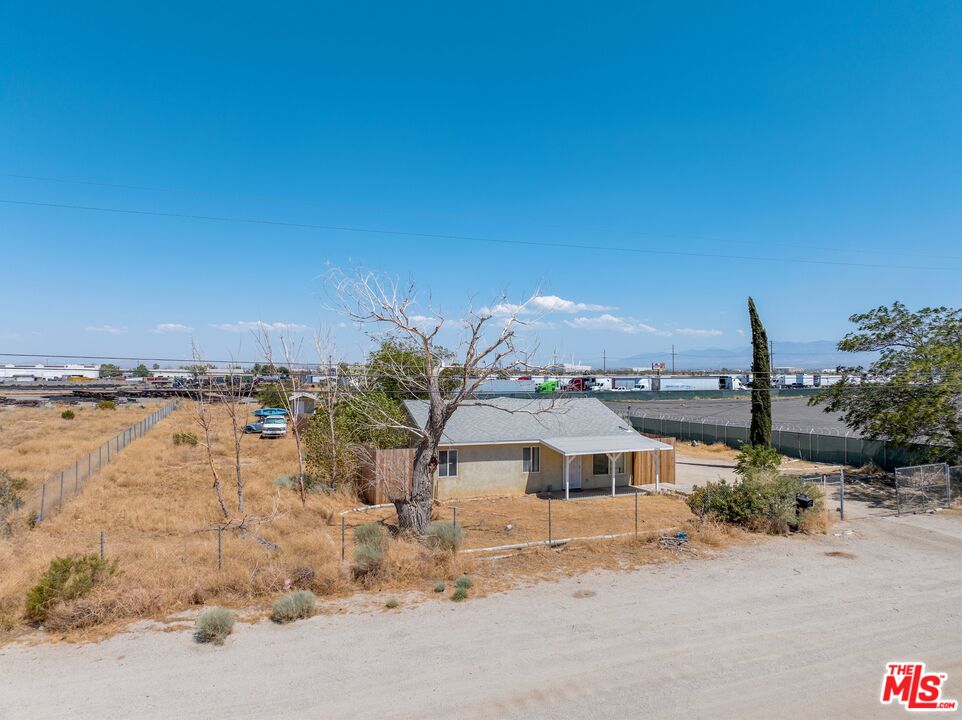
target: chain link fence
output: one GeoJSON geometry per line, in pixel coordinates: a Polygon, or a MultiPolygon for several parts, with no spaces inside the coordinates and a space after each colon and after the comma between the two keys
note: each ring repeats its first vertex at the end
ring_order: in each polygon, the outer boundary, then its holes
{"type": "MultiPolygon", "coordinates": [[[[868,439],[830,427],[808,427],[790,424],[774,424],[771,443],[783,455],[813,462],[861,467],[871,464],[886,470],[918,463],[929,448],[922,446],[896,447],[884,441],[868,439]]],[[[712,422],[706,419],[667,414],[630,414],[628,419],[634,428],[645,434],[702,442],[706,444],[722,443],[736,449],[749,442],[749,426],[740,421],[712,422]]]]}
{"type": "Polygon", "coordinates": [[[56,472],[34,492],[25,498],[22,507],[36,524],[42,522],[54,512],[61,509],[66,501],[78,493],[90,478],[110,462],[132,442],[142,436],[161,420],[167,417],[176,408],[177,400],[171,400],[166,405],[125,429],[93,451],[77,459],[71,464],[56,472]]]}

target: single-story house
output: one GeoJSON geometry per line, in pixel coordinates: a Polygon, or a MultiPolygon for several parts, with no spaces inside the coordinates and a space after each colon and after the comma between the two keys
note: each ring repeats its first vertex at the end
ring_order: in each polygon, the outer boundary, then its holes
{"type": "MultiPolygon", "coordinates": [[[[449,418],[439,450],[435,481],[436,495],[439,499],[564,491],[567,498],[571,491],[609,489],[614,495],[617,487],[653,483],[658,487],[664,475],[674,477],[674,455],[672,446],[639,434],[626,421],[595,398],[531,399],[494,398],[464,402],[449,418]]],[[[423,428],[428,416],[428,402],[421,400],[406,400],[405,407],[413,421],[423,428]]]]}

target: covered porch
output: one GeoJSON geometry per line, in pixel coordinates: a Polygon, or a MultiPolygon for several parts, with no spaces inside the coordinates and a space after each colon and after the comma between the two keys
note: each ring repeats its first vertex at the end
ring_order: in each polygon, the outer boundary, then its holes
{"type": "Polygon", "coordinates": [[[619,462],[628,469],[631,453],[651,453],[654,464],[654,476],[656,493],[660,489],[661,461],[661,452],[673,450],[672,446],[635,433],[628,433],[624,435],[589,436],[551,438],[542,440],[542,444],[562,456],[564,498],[569,499],[571,490],[581,488],[581,474],[580,465],[572,465],[576,461],[580,463],[582,457],[588,455],[607,455],[611,484],[611,496],[617,495],[617,469],[619,462]],[[573,477],[573,468],[577,468],[577,478],[573,477]]]}

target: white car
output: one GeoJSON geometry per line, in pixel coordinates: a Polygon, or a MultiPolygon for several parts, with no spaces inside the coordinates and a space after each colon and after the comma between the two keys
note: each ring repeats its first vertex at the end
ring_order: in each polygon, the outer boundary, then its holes
{"type": "Polygon", "coordinates": [[[265,418],[262,425],[261,434],[261,438],[273,438],[284,437],[287,433],[288,427],[286,419],[282,416],[270,416],[265,418]]]}

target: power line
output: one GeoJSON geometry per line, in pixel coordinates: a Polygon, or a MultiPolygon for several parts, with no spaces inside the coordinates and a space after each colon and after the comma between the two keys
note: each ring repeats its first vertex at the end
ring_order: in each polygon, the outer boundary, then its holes
{"type": "MultiPolygon", "coordinates": [[[[27,180],[118,189],[125,189],[148,192],[239,198],[250,198],[273,201],[287,199],[277,195],[269,195],[253,193],[237,193],[214,190],[201,190],[190,188],[143,185],[86,179],[33,175],[20,173],[0,172],[0,177],[23,180],[27,180]]],[[[807,243],[786,243],[786,245],[803,248],[807,251],[818,251],[868,254],[918,258],[962,260],[962,256],[938,254],[926,254],[914,252],[901,252],[889,250],[818,246],[807,243]]],[[[671,241],[683,241],[710,242],[718,244],[735,244],[753,246],[766,245],[770,243],[756,243],[711,236],[657,233],[647,233],[636,230],[613,230],[619,233],[649,238],[655,237],[671,241]]],[[[611,233],[613,229],[585,226],[579,226],[578,231],[594,233],[598,232],[611,233]]],[[[385,212],[384,208],[349,204],[345,206],[385,212]]],[[[548,224],[544,227],[555,228],[564,226],[548,224]]]]}
{"type": "Polygon", "coordinates": [[[394,230],[252,218],[238,218],[229,216],[156,211],[21,200],[0,198],[0,203],[27,207],[64,209],[125,215],[218,222],[341,232],[399,237],[410,237],[434,240],[449,240],[518,246],[525,246],[628,253],[645,255],[767,262],[795,265],[800,264],[823,266],[960,272],[962,268],[851,262],[802,258],[783,258],[696,252],[676,250],[661,250],[633,247],[593,245],[552,241],[514,240],[501,238],[394,230]]]}

